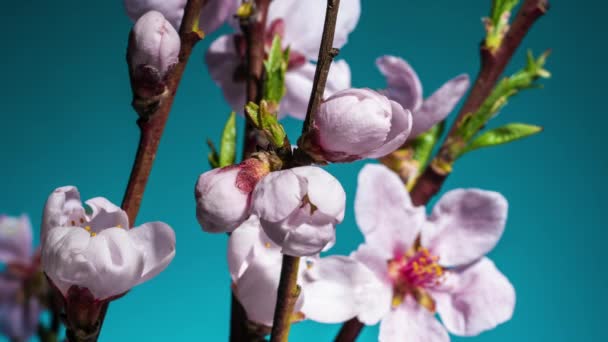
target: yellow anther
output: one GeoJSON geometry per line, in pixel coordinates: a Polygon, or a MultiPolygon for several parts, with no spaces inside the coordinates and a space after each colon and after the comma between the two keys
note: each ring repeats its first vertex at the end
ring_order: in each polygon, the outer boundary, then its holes
{"type": "Polygon", "coordinates": [[[267,242],[263,245],[267,248],[270,248],[272,246],[270,242],[267,242]]]}
{"type": "Polygon", "coordinates": [[[95,237],[97,234],[98,233],[92,232],[90,233],[91,237],[95,237]]]}
{"type": "Polygon", "coordinates": [[[84,229],[88,231],[92,230],[91,229],[91,227],[89,226],[85,226],[84,229]]]}
{"type": "Polygon", "coordinates": [[[123,228],[121,224],[119,224],[115,227],[119,228],[123,228]]]}

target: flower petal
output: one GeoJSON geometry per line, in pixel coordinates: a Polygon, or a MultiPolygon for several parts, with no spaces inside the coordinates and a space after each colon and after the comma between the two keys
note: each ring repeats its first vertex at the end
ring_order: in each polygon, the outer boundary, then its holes
{"type": "Polygon", "coordinates": [[[374,276],[368,268],[354,259],[342,256],[332,256],[324,258],[306,258],[301,277],[301,286],[306,298],[302,310],[306,317],[315,321],[325,323],[336,323],[343,322],[358,315],[365,317],[367,321],[379,321],[383,314],[378,312],[387,311],[390,306],[390,292],[374,276]]]}
{"type": "MultiPolygon", "coordinates": [[[[297,0],[283,0],[272,2],[269,8],[268,21],[270,23],[277,19],[283,19],[287,24],[285,28],[285,33],[283,41],[286,45],[290,45],[291,49],[305,55],[309,60],[317,60],[323,29],[323,22],[327,5],[326,1],[322,0],[301,1],[297,0]]],[[[343,0],[340,7],[336,25],[336,29],[333,46],[340,49],[347,41],[348,36],[357,25],[360,14],[360,0],[343,0]]]]}
{"type": "MultiPolygon", "coordinates": [[[[334,241],[335,237],[335,224],[326,224],[322,225],[302,223],[298,222],[297,224],[289,224],[293,226],[293,228],[288,230],[282,243],[282,248],[281,253],[294,256],[309,256],[317,254],[324,250],[326,246],[334,241]]],[[[298,219],[291,218],[289,219],[299,221],[298,219]]]]}
{"type": "Polygon", "coordinates": [[[76,221],[74,224],[70,223],[71,220],[83,218],[86,216],[81,202],[80,195],[77,188],[73,186],[64,186],[66,187],[57,188],[49,197],[46,202],[43,214],[41,230],[41,240],[43,244],[46,239],[46,236],[51,229],[57,227],[70,224],[68,225],[76,226],[76,221]]]}
{"type": "Polygon", "coordinates": [[[231,15],[235,13],[239,3],[233,0],[208,0],[203,5],[199,21],[201,29],[207,36],[219,28],[231,15]]]}
{"type": "Polygon", "coordinates": [[[384,166],[375,164],[366,164],[359,174],[358,181],[358,187],[355,200],[355,214],[357,223],[367,242],[386,253],[387,259],[393,256],[396,247],[402,252],[413,244],[425,219],[424,207],[414,207],[405,186],[396,174],[384,166]]]}
{"type": "Polygon", "coordinates": [[[176,240],[174,231],[166,224],[162,222],[151,222],[142,225],[133,229],[127,230],[135,249],[136,247],[143,256],[143,269],[139,280],[136,284],[140,284],[153,278],[166,268],[173,259],[175,255],[175,250],[176,240]]]}
{"type": "Polygon", "coordinates": [[[415,137],[420,134],[428,130],[436,124],[440,122],[447,117],[466,92],[470,83],[468,75],[462,74],[447,82],[427,99],[423,103],[419,110],[413,112],[413,127],[411,137],[415,137]]]}
{"type": "Polygon", "coordinates": [[[346,194],[342,186],[338,180],[322,168],[313,166],[306,166],[291,169],[293,173],[306,183],[306,193],[310,202],[317,208],[315,212],[318,211],[328,216],[336,218],[336,223],[343,220],[345,209],[346,194]]]}
{"type": "MultiPolygon", "coordinates": [[[[237,281],[234,291],[239,301],[245,309],[248,320],[271,327],[272,325],[277,296],[277,291],[281,269],[281,257],[276,260],[266,260],[270,263],[260,262],[253,262],[237,281]]],[[[299,312],[302,306],[304,296],[302,293],[297,300],[294,312],[299,312]]]]}
{"type": "Polygon", "coordinates": [[[29,263],[32,251],[32,230],[29,218],[25,215],[18,217],[11,217],[0,215],[0,262],[5,264],[12,263],[29,263]]]}
{"type": "Polygon", "coordinates": [[[397,102],[391,100],[392,111],[391,128],[384,144],[369,155],[368,158],[380,158],[398,149],[407,139],[412,129],[412,116],[410,111],[401,107],[397,102]]]}
{"type": "Polygon", "coordinates": [[[0,335],[7,336],[12,340],[25,341],[36,332],[41,311],[41,304],[34,298],[30,298],[28,303],[27,312],[27,318],[25,310],[26,306],[24,302],[17,300],[17,294],[13,292],[13,297],[5,301],[0,302],[0,335]]]}
{"type": "Polygon", "coordinates": [[[116,227],[130,229],[127,213],[119,207],[115,205],[105,198],[101,197],[97,197],[84,202],[90,207],[92,212],[89,216],[89,223],[92,229],[97,231],[102,229],[116,227]]]}
{"type": "Polygon", "coordinates": [[[235,80],[235,74],[240,66],[241,62],[237,53],[235,43],[235,35],[223,35],[214,41],[206,52],[205,59],[208,71],[211,77],[218,86],[222,89],[224,97],[231,107],[235,112],[243,114],[246,98],[245,89],[245,83],[235,80]]]}
{"type": "Polygon", "coordinates": [[[167,20],[173,25],[176,30],[179,30],[180,25],[187,0],[124,0],[125,8],[129,17],[134,21],[138,19],[147,12],[154,10],[162,13],[167,20]]]}
{"type": "Polygon", "coordinates": [[[414,113],[419,109],[423,102],[422,93],[422,85],[416,73],[410,65],[404,60],[398,57],[386,55],[376,59],[376,64],[380,71],[385,76],[387,83],[387,87],[385,94],[391,99],[399,103],[404,109],[408,109],[414,113]]]}
{"type": "Polygon", "coordinates": [[[291,170],[272,172],[258,182],[252,194],[252,213],[256,215],[265,221],[274,222],[278,222],[287,218],[294,210],[300,206],[305,195],[306,188],[299,176],[291,170]]]}
{"type": "Polygon", "coordinates": [[[507,321],[512,317],[516,300],[515,290],[509,281],[496,267],[492,261],[487,258],[483,258],[474,264],[450,275],[456,278],[454,282],[455,286],[451,291],[432,295],[436,300],[438,311],[445,326],[451,333],[462,336],[474,336],[484,331],[492,329],[498,325],[507,321]]]}
{"type": "MultiPolygon", "coordinates": [[[[316,68],[315,64],[308,62],[306,64],[294,69],[288,70],[285,77],[285,84],[287,91],[280,104],[280,109],[279,118],[289,115],[295,118],[302,120],[305,118],[312,89],[313,81],[316,68]]],[[[350,68],[344,60],[340,60],[332,63],[324,93],[325,99],[339,91],[349,88],[351,84],[351,75],[350,68]]]]}
{"type": "Polygon", "coordinates": [[[427,227],[422,230],[421,237],[421,244],[430,249],[432,253],[440,257],[439,262],[442,266],[450,267],[468,264],[480,258],[494,248],[503,233],[507,219],[508,203],[500,193],[475,189],[457,189],[444,194],[435,206],[427,227]]]}
{"type": "Polygon", "coordinates": [[[403,304],[390,311],[382,321],[380,326],[379,339],[380,342],[393,342],[397,341],[420,342],[449,342],[450,339],[446,330],[435,318],[433,314],[423,307],[417,304],[411,296],[407,296],[403,304]]]}
{"type": "Polygon", "coordinates": [[[281,260],[280,249],[262,230],[259,220],[256,216],[252,216],[240,226],[232,233],[228,242],[228,250],[227,252],[229,268],[232,280],[235,282],[241,277],[251,262],[253,262],[253,257],[257,260],[261,259],[265,263],[270,259],[277,258],[281,260]]]}

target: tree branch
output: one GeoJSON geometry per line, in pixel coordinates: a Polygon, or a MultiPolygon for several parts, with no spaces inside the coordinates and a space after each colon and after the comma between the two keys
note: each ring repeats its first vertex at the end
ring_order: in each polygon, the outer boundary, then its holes
{"type": "Polygon", "coordinates": [[[484,47],[483,42],[480,50],[481,58],[481,67],[472,89],[467,98],[438,155],[420,177],[411,194],[414,205],[425,205],[440,190],[443,183],[449,174],[449,170],[436,167],[438,165],[451,165],[453,161],[449,151],[450,144],[457,143],[456,130],[469,113],[477,111],[485,99],[489,96],[511,58],[532,26],[549,8],[549,0],[526,0],[518,12],[499,49],[494,53],[484,47]]]}
{"type": "MultiPolygon", "coordinates": [[[[303,125],[302,135],[305,135],[314,123],[314,116],[321,104],[330,68],[333,60],[338,55],[339,50],[333,47],[336,24],[339,10],[340,0],[328,0],[327,5],[323,31],[315,74],[310,99],[307,110],[306,118],[303,125]]],[[[300,258],[283,254],[283,259],[278,290],[270,342],[287,342],[291,324],[294,307],[300,292],[297,282],[300,258]]]]}
{"type": "MultiPolygon", "coordinates": [[[[134,225],[140,207],[144,192],[155,158],[156,154],[176,93],[189,58],[196,43],[202,39],[202,35],[198,28],[198,22],[202,8],[208,0],[188,0],[185,9],[180,29],[181,49],[179,55],[179,61],[171,71],[166,83],[168,95],[162,100],[156,112],[146,118],[140,118],[137,123],[140,129],[140,138],[137,152],[121,207],[127,212],[130,224],[134,225]]],[[[109,304],[105,304],[102,309],[97,330],[93,340],[97,340],[102,327],[109,304]]],[[[67,330],[68,340],[72,341],[69,336],[75,336],[74,332],[67,330]]]]}

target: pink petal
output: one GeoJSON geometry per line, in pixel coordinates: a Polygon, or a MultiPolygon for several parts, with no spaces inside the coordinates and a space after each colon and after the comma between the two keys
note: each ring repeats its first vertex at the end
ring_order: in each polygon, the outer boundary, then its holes
{"type": "Polygon", "coordinates": [[[284,220],[295,210],[300,206],[306,193],[306,186],[300,177],[299,178],[293,170],[286,170],[271,173],[258,182],[252,194],[252,213],[256,215],[265,221],[276,222],[284,220]]]}
{"type": "Polygon", "coordinates": [[[414,207],[405,186],[396,174],[384,166],[375,164],[366,164],[358,176],[358,187],[355,200],[355,214],[357,223],[367,242],[386,253],[387,258],[392,257],[396,248],[402,253],[413,244],[425,219],[424,207],[414,207]]]}
{"type": "Polygon", "coordinates": [[[403,145],[410,134],[412,127],[412,116],[410,111],[401,107],[397,102],[391,101],[392,110],[391,127],[385,142],[382,146],[370,154],[367,158],[379,158],[393,152],[403,145]]]}
{"type": "Polygon", "coordinates": [[[288,230],[281,244],[282,246],[281,253],[294,256],[309,256],[317,254],[324,250],[326,246],[335,240],[335,225],[330,223],[321,225],[297,222],[288,230]]]}
{"type": "Polygon", "coordinates": [[[215,40],[206,52],[205,59],[210,76],[214,81],[222,90],[225,98],[235,112],[243,114],[246,100],[246,85],[244,81],[239,81],[235,80],[235,73],[241,63],[240,59],[235,48],[234,35],[224,35],[215,40]]]}
{"type": "MultiPolygon", "coordinates": [[[[299,67],[286,71],[285,83],[287,91],[281,102],[279,118],[281,118],[288,114],[293,117],[302,120],[305,118],[311,93],[316,66],[315,64],[309,62],[299,67]]],[[[343,59],[332,63],[330,70],[324,94],[324,97],[328,97],[339,91],[349,88],[351,84],[351,73],[348,65],[343,59]]]]}
{"type": "Polygon", "coordinates": [[[101,197],[97,197],[84,202],[91,208],[92,212],[89,216],[90,226],[96,230],[114,227],[130,228],[127,214],[119,207],[115,205],[105,198],[101,197]]]}
{"type": "Polygon", "coordinates": [[[391,99],[399,103],[405,109],[415,112],[419,109],[422,104],[422,85],[416,73],[410,65],[404,60],[398,57],[392,56],[383,56],[376,59],[376,64],[382,74],[385,76],[387,83],[386,95],[391,99]]]}
{"type": "Polygon", "coordinates": [[[414,125],[412,130],[411,137],[415,137],[420,134],[428,130],[436,124],[440,122],[448,116],[466,92],[470,84],[468,75],[462,74],[451,80],[446,83],[428,98],[425,100],[420,109],[413,112],[414,125]]]}
{"type": "Polygon", "coordinates": [[[324,323],[336,323],[343,322],[358,315],[366,318],[366,322],[379,320],[386,312],[390,306],[390,288],[388,292],[383,284],[378,281],[370,270],[362,264],[350,258],[342,256],[332,256],[324,258],[306,258],[301,277],[301,285],[306,298],[302,311],[308,319],[324,323]]]}
{"type": "Polygon", "coordinates": [[[455,286],[448,292],[433,294],[437,304],[437,309],[446,328],[453,334],[464,336],[474,336],[484,331],[492,329],[499,325],[511,319],[514,310],[516,299],[515,290],[509,281],[496,267],[492,261],[487,258],[483,258],[474,264],[450,275],[456,278],[453,282],[455,286]]]}
{"type": "Polygon", "coordinates": [[[23,215],[19,217],[11,217],[0,215],[0,262],[7,264],[16,262],[17,263],[29,263],[32,252],[32,230],[30,221],[28,215],[23,215]]]}
{"type": "Polygon", "coordinates": [[[335,223],[342,221],[344,217],[346,196],[344,189],[338,180],[322,168],[313,166],[308,166],[304,167],[299,167],[291,169],[293,173],[300,177],[306,184],[306,193],[311,203],[316,206],[318,211],[328,216],[335,218],[335,223]]]}
{"type": "Polygon", "coordinates": [[[239,4],[239,2],[234,0],[209,0],[203,5],[199,22],[201,28],[207,36],[219,28],[230,16],[234,15],[239,4]]]}
{"type": "MultiPolygon", "coordinates": [[[[277,19],[283,19],[287,25],[285,29],[285,35],[283,40],[286,45],[290,45],[293,50],[303,54],[309,59],[314,60],[318,59],[318,53],[320,45],[326,8],[326,1],[322,0],[301,1],[297,0],[283,0],[271,2],[268,15],[268,22],[271,23],[277,19]]],[[[333,47],[341,48],[347,41],[348,35],[354,30],[360,15],[360,0],[342,0],[337,21],[333,47]]]]}
{"type": "Polygon", "coordinates": [[[46,235],[53,228],[68,224],[71,216],[85,217],[84,209],[81,202],[80,195],[77,188],[73,186],[64,186],[53,191],[48,198],[44,208],[41,231],[41,241],[44,243],[46,235]]]}
{"type": "Polygon", "coordinates": [[[380,327],[379,342],[395,342],[399,341],[418,342],[449,342],[450,339],[446,330],[435,318],[433,314],[426,309],[416,303],[411,296],[407,296],[403,304],[390,311],[382,321],[380,327]]]}
{"type": "MultiPolygon", "coordinates": [[[[268,326],[272,326],[281,266],[281,259],[279,258],[274,261],[266,260],[270,262],[253,262],[236,282],[236,286],[234,292],[247,313],[247,318],[251,321],[268,326]]],[[[296,303],[295,312],[299,312],[303,304],[304,296],[302,293],[296,303]]]]}
{"type": "Polygon", "coordinates": [[[444,194],[434,208],[428,226],[423,229],[421,235],[421,244],[428,248],[436,255],[440,257],[439,262],[442,266],[450,267],[468,264],[480,258],[493,249],[501,237],[505,227],[507,217],[508,203],[500,193],[475,189],[457,189],[444,194]]]}
{"type": "Polygon", "coordinates": [[[137,282],[140,284],[151,279],[164,270],[173,259],[175,255],[175,250],[176,240],[174,231],[166,224],[162,222],[153,222],[147,223],[130,230],[128,232],[133,244],[143,255],[144,266],[141,275],[141,279],[137,282]]]}

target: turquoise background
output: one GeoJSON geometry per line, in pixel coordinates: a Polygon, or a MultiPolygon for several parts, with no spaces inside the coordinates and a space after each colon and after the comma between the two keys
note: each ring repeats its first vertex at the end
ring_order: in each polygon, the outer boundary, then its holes
{"type": "MultiPolygon", "coordinates": [[[[604,13],[607,7],[599,1],[555,1],[551,12],[537,24],[508,69],[511,73],[523,64],[525,48],[539,52],[550,47],[553,51],[547,67],[554,73],[543,90],[528,91],[513,100],[491,126],[513,121],[544,125],[545,133],[525,141],[468,155],[459,162],[444,188],[475,187],[501,191],[510,201],[510,216],[504,237],[491,256],[517,288],[518,301],[514,320],[469,341],[608,341],[604,320],[608,299],[608,278],[603,257],[608,234],[605,226],[607,157],[604,148],[606,86],[604,13]]],[[[0,211],[11,214],[29,213],[37,230],[45,198],[55,187],[70,184],[78,186],[84,198],[104,196],[120,204],[136,148],[138,136],[124,55],[131,23],[124,14],[121,1],[31,0],[4,3],[0,27],[2,35],[0,90],[0,211]]],[[[144,199],[139,221],[164,220],[173,226],[177,235],[177,257],[167,270],[152,281],[138,287],[112,305],[102,335],[102,341],[189,341],[226,341],[228,331],[229,285],[225,254],[226,236],[202,234],[194,215],[193,186],[197,176],[207,170],[205,138],[216,138],[229,110],[203,65],[202,52],[221,32],[216,32],[196,48],[176,99],[144,199]]],[[[385,84],[373,61],[382,54],[396,54],[409,60],[421,76],[426,96],[448,79],[464,71],[475,77],[478,66],[477,45],[484,32],[480,20],[489,11],[490,1],[418,1],[364,0],[362,20],[341,54],[351,64],[354,86],[380,88],[385,84]]],[[[362,239],[355,225],[352,207],[360,163],[328,167],[342,182],[348,194],[347,218],[337,229],[338,242],[332,253],[350,253],[362,239]]],[[[340,327],[306,322],[293,326],[292,341],[329,341],[340,327]]],[[[378,327],[370,327],[363,332],[360,341],[375,341],[378,327]]],[[[300,123],[290,119],[286,123],[292,140],[296,140],[300,123]]]]}

